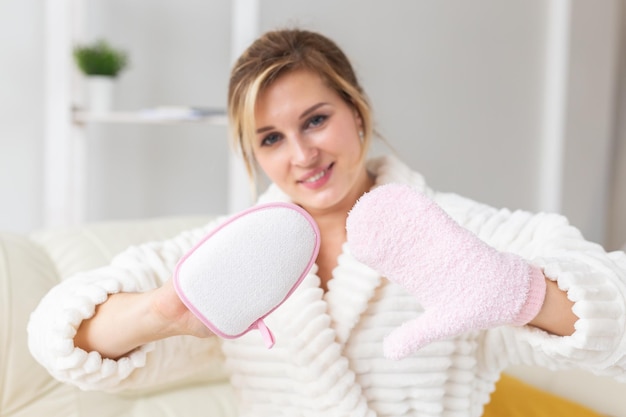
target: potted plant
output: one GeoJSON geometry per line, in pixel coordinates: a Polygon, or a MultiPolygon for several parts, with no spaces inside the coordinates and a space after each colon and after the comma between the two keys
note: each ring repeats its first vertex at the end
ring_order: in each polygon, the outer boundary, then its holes
{"type": "Polygon", "coordinates": [[[105,112],[110,110],[112,99],[112,92],[114,80],[128,65],[128,57],[125,51],[112,47],[109,43],[101,39],[89,44],[79,45],[75,47],[73,53],[75,61],[80,70],[87,78],[87,87],[88,109],[93,112],[105,112]]]}

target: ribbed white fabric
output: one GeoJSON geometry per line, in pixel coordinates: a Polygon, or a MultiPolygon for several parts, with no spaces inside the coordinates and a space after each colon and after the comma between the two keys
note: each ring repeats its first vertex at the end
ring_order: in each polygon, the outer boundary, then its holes
{"type": "MultiPolygon", "coordinates": [[[[501,327],[482,332],[472,332],[450,340],[431,344],[403,361],[390,361],[382,356],[382,339],[391,329],[421,313],[421,308],[413,298],[353,259],[345,246],[325,295],[320,288],[315,266],[294,294],[266,320],[276,335],[276,347],[267,351],[258,332],[222,344],[244,416],[440,416],[479,417],[502,368],[515,363],[537,364],[553,368],[582,368],[626,382],[626,256],[623,252],[605,253],[599,245],[588,242],[560,216],[496,210],[452,194],[437,194],[427,188],[422,178],[394,159],[382,158],[370,162],[369,169],[376,174],[378,183],[400,182],[411,184],[432,196],[457,221],[497,248],[515,252],[541,268],[576,302],[574,310],[579,317],[574,335],[559,338],[529,327],[501,327]]],[[[145,245],[118,257],[114,266],[79,276],[58,286],[39,306],[29,325],[30,347],[35,357],[56,377],[88,389],[121,389],[129,386],[140,387],[169,378],[177,378],[203,371],[200,357],[216,357],[215,343],[187,338],[171,338],[147,346],[118,361],[102,361],[97,353],[87,354],[72,346],[73,330],[110,292],[151,289],[167,278],[177,258],[212,225],[203,230],[162,244],[145,245]]],[[[260,201],[286,201],[286,196],[272,186],[260,201]]]]}

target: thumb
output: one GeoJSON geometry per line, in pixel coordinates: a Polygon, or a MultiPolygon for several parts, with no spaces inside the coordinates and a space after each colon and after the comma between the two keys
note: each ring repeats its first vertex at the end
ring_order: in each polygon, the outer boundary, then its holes
{"type": "Polygon", "coordinates": [[[384,356],[389,359],[399,360],[417,351],[426,345],[430,343],[457,335],[463,331],[464,327],[460,321],[445,316],[442,311],[438,311],[428,310],[419,317],[410,321],[406,322],[391,332],[385,339],[383,344],[384,356]]]}

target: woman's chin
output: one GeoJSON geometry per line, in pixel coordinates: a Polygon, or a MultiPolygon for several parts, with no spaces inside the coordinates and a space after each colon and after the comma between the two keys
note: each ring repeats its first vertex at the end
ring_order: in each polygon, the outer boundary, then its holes
{"type": "Polygon", "coordinates": [[[315,211],[320,212],[336,210],[345,205],[346,207],[346,211],[353,206],[354,202],[353,201],[349,202],[344,201],[345,199],[345,193],[338,193],[331,189],[317,192],[315,196],[304,196],[298,201],[294,201],[310,212],[315,211]]]}

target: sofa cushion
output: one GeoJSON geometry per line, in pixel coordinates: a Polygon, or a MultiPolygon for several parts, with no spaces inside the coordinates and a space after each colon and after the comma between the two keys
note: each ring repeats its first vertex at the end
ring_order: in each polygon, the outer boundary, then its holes
{"type": "Polygon", "coordinates": [[[78,272],[93,269],[108,264],[116,254],[121,252],[131,245],[168,239],[185,230],[202,226],[209,222],[214,217],[204,216],[154,218],[150,219],[100,222],[65,228],[46,229],[32,233],[31,238],[37,242],[45,249],[55,265],[61,277],[66,278],[78,272]]]}
{"type": "Polygon", "coordinates": [[[603,417],[600,413],[575,402],[530,385],[521,380],[504,373],[496,385],[496,388],[484,410],[483,417],[530,417],[553,417],[557,416],[578,417],[603,417]]]}

